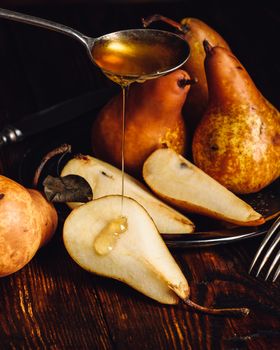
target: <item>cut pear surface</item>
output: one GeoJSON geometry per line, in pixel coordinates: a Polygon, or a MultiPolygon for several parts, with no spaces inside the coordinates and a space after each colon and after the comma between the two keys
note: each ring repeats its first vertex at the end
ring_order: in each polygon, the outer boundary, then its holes
{"type": "Polygon", "coordinates": [[[75,262],[88,271],[100,275],[110,277],[125,283],[149,297],[162,303],[171,304],[178,304],[178,297],[185,299],[189,294],[189,286],[182,272],[163,241],[153,221],[145,209],[133,199],[126,197],[121,202],[121,196],[115,195],[110,195],[89,202],[74,209],[69,215],[65,221],[63,229],[63,238],[66,249],[75,262]],[[119,235],[115,245],[108,254],[100,255],[95,248],[96,237],[103,234],[104,228],[121,215],[127,219],[127,229],[119,235]],[[170,287],[176,292],[173,292],[170,287]]]}
{"type": "Polygon", "coordinates": [[[264,222],[263,217],[258,213],[248,204],[239,198],[193,164],[181,156],[171,149],[159,149],[152,153],[145,162],[143,168],[143,177],[148,186],[160,197],[168,203],[186,211],[197,213],[205,215],[240,225],[258,225],[264,222]]]}
{"type": "MultiPolygon", "coordinates": [[[[135,179],[127,174],[125,174],[124,181],[124,191],[125,195],[134,199],[146,209],[154,221],[160,233],[190,233],[194,231],[194,225],[188,218],[166,204],[154,196],[145,186],[135,179]]],[[[94,199],[109,195],[121,195],[122,181],[122,172],[117,168],[107,163],[90,156],[79,155],[72,159],[67,163],[62,171],[61,176],[72,174],[78,175],[82,177],[88,182],[92,189],[94,199]]],[[[69,203],[69,207],[73,208],[81,204],[79,203],[69,203]]]]}

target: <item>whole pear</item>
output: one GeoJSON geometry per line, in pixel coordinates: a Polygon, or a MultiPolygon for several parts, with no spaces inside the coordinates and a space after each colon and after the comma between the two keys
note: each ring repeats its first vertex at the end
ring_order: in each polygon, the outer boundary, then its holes
{"type": "Polygon", "coordinates": [[[195,164],[227,188],[236,193],[251,193],[259,191],[280,176],[280,113],[259,91],[245,69],[236,57],[226,49],[218,46],[212,47],[206,40],[204,44],[206,53],[205,68],[209,90],[209,104],[200,124],[196,130],[193,141],[193,155],[195,164]]]}
{"type": "MultiPolygon", "coordinates": [[[[156,79],[149,80],[143,83],[134,83],[129,88],[126,106],[125,135],[125,145],[124,154],[126,171],[132,175],[140,176],[145,159],[156,149],[165,146],[175,149],[178,153],[183,154],[186,150],[186,131],[184,121],[182,114],[182,108],[189,90],[190,77],[184,70],[177,70],[167,75],[156,79]]],[[[94,155],[98,158],[121,168],[122,127],[122,94],[120,93],[112,99],[103,108],[93,123],[92,130],[92,146],[94,155]]]]}
{"type": "Polygon", "coordinates": [[[53,235],[56,229],[58,220],[57,213],[53,205],[47,201],[45,197],[38,191],[33,189],[28,189],[16,182],[0,174],[0,277],[9,275],[19,270],[27,264],[33,257],[39,248],[45,244],[53,235]]]}
{"type": "Polygon", "coordinates": [[[222,36],[211,27],[200,19],[188,17],[185,18],[179,23],[161,15],[155,15],[143,20],[144,26],[146,26],[155,21],[164,21],[177,29],[184,37],[190,47],[190,56],[186,63],[181,67],[189,73],[191,78],[196,80],[196,84],[192,86],[183,108],[183,113],[186,119],[188,127],[191,133],[192,134],[206,109],[208,101],[208,90],[206,77],[204,68],[205,50],[204,52],[203,42],[205,39],[214,46],[221,46],[229,49],[227,42],[222,37],[222,36]]]}

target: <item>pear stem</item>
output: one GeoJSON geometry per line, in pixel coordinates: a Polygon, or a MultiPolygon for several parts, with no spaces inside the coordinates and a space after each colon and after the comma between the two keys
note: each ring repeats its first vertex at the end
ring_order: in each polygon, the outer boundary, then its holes
{"type": "Polygon", "coordinates": [[[51,151],[44,156],[35,172],[35,174],[33,180],[33,187],[37,189],[39,178],[44,167],[48,160],[59,154],[63,154],[71,152],[71,146],[67,144],[64,144],[60,146],[51,151]]]}
{"type": "Polygon", "coordinates": [[[183,299],[183,302],[190,307],[195,310],[203,313],[217,315],[228,315],[238,317],[246,316],[249,314],[250,310],[247,308],[217,308],[219,309],[213,308],[209,308],[199,305],[195,303],[189,299],[183,299]]]}
{"type": "Polygon", "coordinates": [[[192,78],[194,79],[182,79],[178,80],[178,86],[181,88],[183,88],[188,85],[192,85],[197,83],[198,81],[198,79],[196,78],[192,78]]]}
{"type": "Polygon", "coordinates": [[[205,39],[204,41],[203,39],[203,43],[204,49],[206,54],[210,54],[212,50],[213,46],[205,39]]]}
{"type": "Polygon", "coordinates": [[[145,28],[146,28],[152,23],[156,21],[162,21],[174,27],[180,31],[181,32],[185,34],[189,29],[187,26],[183,26],[179,23],[173,20],[161,15],[157,14],[144,18],[142,18],[142,23],[144,27],[145,28]]]}

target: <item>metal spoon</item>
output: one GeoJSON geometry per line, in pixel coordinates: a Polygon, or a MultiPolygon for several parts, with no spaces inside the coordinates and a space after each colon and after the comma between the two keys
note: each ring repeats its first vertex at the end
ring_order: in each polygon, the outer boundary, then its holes
{"type": "Polygon", "coordinates": [[[125,30],[104,35],[98,38],[89,37],[72,28],[58,23],[5,9],[0,9],[0,17],[7,19],[41,27],[67,35],[77,40],[83,44],[87,50],[89,56],[94,63],[101,68],[103,72],[116,82],[123,81],[141,81],[166,74],[180,67],[188,59],[190,50],[187,42],[178,35],[168,32],[159,30],[143,29],[137,29],[125,30]]]}

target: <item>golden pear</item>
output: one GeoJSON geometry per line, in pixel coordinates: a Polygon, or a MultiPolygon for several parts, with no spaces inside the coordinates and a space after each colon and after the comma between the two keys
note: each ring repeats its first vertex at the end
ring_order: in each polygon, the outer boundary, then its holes
{"type": "Polygon", "coordinates": [[[49,241],[54,234],[57,226],[58,220],[57,212],[52,204],[48,202],[41,192],[33,189],[28,189],[16,182],[0,174],[0,268],[0,277],[9,275],[23,268],[33,257],[39,248],[49,241]]]}
{"type": "MultiPolygon", "coordinates": [[[[125,147],[124,151],[125,161],[125,171],[135,176],[140,176],[143,164],[146,159],[155,149],[167,146],[175,150],[181,154],[185,153],[186,147],[186,133],[184,121],[182,114],[182,108],[189,90],[190,77],[184,70],[177,70],[167,75],[156,79],[149,80],[143,83],[134,83],[129,88],[126,107],[125,134],[125,147]]],[[[99,158],[118,167],[121,167],[122,125],[122,95],[121,93],[108,102],[101,111],[93,123],[92,132],[92,146],[94,155],[99,158]]]]}
{"type": "Polygon", "coordinates": [[[259,91],[245,69],[236,57],[228,50],[219,46],[213,47],[205,40],[204,44],[206,53],[205,67],[209,90],[209,104],[200,124],[196,130],[193,141],[193,155],[195,164],[227,188],[236,193],[251,193],[259,191],[279,177],[280,173],[280,113],[259,91]]]}

